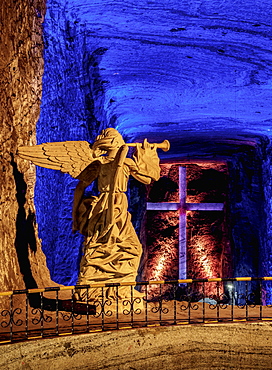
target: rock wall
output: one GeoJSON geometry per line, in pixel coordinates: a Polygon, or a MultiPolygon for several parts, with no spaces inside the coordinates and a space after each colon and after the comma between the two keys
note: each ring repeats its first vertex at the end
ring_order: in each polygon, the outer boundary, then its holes
{"type": "Polygon", "coordinates": [[[3,0],[0,5],[1,28],[0,33],[1,42],[0,57],[0,106],[1,112],[0,135],[1,148],[0,159],[1,166],[0,177],[0,239],[0,291],[25,288],[33,288],[52,284],[41,247],[37,232],[34,203],[35,167],[29,163],[18,158],[16,152],[19,145],[35,144],[35,129],[39,114],[41,94],[41,81],[43,70],[42,52],[43,48],[42,35],[42,24],[45,12],[45,2],[41,0],[30,1],[26,0],[21,1],[3,0]]]}
{"type": "Polygon", "coordinates": [[[234,272],[235,276],[263,276],[264,270],[260,270],[260,262],[267,258],[264,253],[264,249],[268,250],[265,206],[265,197],[264,176],[262,168],[262,163],[264,159],[262,156],[261,147],[251,148],[238,154],[229,162],[230,184],[230,225],[234,242],[233,254],[235,270],[234,272]]]}

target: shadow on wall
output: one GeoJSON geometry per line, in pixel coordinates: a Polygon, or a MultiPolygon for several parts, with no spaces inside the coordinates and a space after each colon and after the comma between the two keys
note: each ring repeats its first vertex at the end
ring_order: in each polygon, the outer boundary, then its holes
{"type": "Polygon", "coordinates": [[[35,214],[29,210],[28,217],[24,207],[26,202],[26,195],[27,185],[23,178],[23,174],[18,171],[17,164],[15,163],[13,155],[11,154],[12,157],[11,164],[13,168],[13,173],[16,186],[16,196],[18,204],[18,211],[16,221],[16,231],[15,246],[19,264],[21,273],[22,273],[24,282],[27,289],[32,289],[38,287],[36,282],[33,276],[31,271],[31,267],[28,255],[28,247],[33,252],[37,252],[37,247],[36,242],[34,226],[35,222],[35,214]]]}

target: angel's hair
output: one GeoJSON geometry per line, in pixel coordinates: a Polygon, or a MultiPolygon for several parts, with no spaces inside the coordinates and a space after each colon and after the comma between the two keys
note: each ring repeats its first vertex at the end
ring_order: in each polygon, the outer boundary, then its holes
{"type": "Polygon", "coordinates": [[[106,129],[101,131],[100,135],[98,135],[93,146],[93,149],[99,148],[100,144],[105,149],[109,150],[118,148],[125,144],[125,143],[122,136],[116,129],[112,128],[108,128],[106,129]]]}

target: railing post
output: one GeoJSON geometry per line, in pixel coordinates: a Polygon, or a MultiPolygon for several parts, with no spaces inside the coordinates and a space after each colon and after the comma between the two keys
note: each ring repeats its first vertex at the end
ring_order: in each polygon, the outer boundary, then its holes
{"type": "Polygon", "coordinates": [[[40,292],[40,299],[41,315],[41,335],[43,338],[44,334],[44,313],[43,302],[44,304],[43,299],[43,292],[40,292]]]}
{"type": "Polygon", "coordinates": [[[74,287],[72,290],[72,294],[71,301],[72,303],[71,308],[71,312],[72,326],[71,331],[73,335],[74,333],[74,287]]]}
{"type": "Polygon", "coordinates": [[[203,302],[202,307],[202,321],[204,324],[205,320],[205,283],[203,280],[202,285],[202,298],[203,302]]]}
{"type": "Polygon", "coordinates": [[[174,300],[173,304],[174,312],[174,320],[173,322],[175,326],[177,323],[177,311],[176,304],[177,306],[176,296],[176,292],[178,285],[179,284],[175,283],[173,285],[174,290],[174,294],[173,298],[174,300]]]}
{"type": "Polygon", "coordinates": [[[11,294],[10,297],[10,341],[12,341],[13,337],[13,294],[11,294]]]}
{"type": "Polygon", "coordinates": [[[246,310],[246,321],[248,321],[248,283],[246,280],[245,284],[246,282],[246,298],[245,296],[246,300],[245,298],[246,310]]]}
{"type": "Polygon", "coordinates": [[[160,292],[159,303],[160,301],[159,310],[159,322],[161,326],[162,314],[162,286],[160,282],[160,292]]]}
{"type": "Polygon", "coordinates": [[[104,318],[105,314],[105,308],[104,293],[104,287],[101,287],[102,298],[100,299],[102,299],[101,304],[101,321],[102,331],[104,331],[104,322],[105,316],[104,318]]]}
{"type": "Polygon", "coordinates": [[[86,331],[89,332],[89,324],[90,326],[89,319],[89,297],[88,299],[89,295],[89,289],[87,286],[86,291],[86,312],[87,310],[86,314],[87,312],[86,319],[86,331]]]}
{"type": "Polygon", "coordinates": [[[28,330],[29,314],[29,294],[27,291],[26,295],[25,306],[26,313],[25,320],[25,336],[27,340],[28,338],[28,330]]]}
{"type": "Polygon", "coordinates": [[[219,323],[220,319],[220,293],[219,282],[216,282],[217,298],[217,320],[219,323]]]}
{"type": "Polygon", "coordinates": [[[131,307],[130,305],[131,309],[131,327],[133,327],[133,317],[134,309],[133,304],[134,306],[133,301],[133,287],[132,285],[130,286],[131,290],[130,288],[131,294],[131,307]]]}
{"type": "Polygon", "coordinates": [[[190,282],[188,285],[190,288],[190,289],[188,289],[189,294],[188,299],[188,322],[190,325],[191,321],[191,299],[190,295],[191,288],[192,286],[190,282]]]}
{"type": "Polygon", "coordinates": [[[116,329],[119,329],[119,303],[118,292],[119,294],[118,289],[118,284],[116,287],[116,329]]]}
{"type": "Polygon", "coordinates": [[[56,292],[56,335],[59,335],[59,293],[57,289],[56,292]]]}
{"type": "Polygon", "coordinates": [[[235,289],[233,289],[235,288],[231,289],[231,321],[235,320],[234,319],[234,313],[235,297],[235,289]]]}
{"type": "Polygon", "coordinates": [[[263,293],[262,285],[262,281],[260,278],[259,283],[259,287],[260,303],[260,314],[259,319],[262,320],[262,316],[263,312],[262,313],[263,306],[263,302],[262,291],[263,293]]]}
{"type": "Polygon", "coordinates": [[[148,298],[147,287],[147,283],[145,286],[145,326],[149,325],[148,324],[148,304],[147,300],[148,298]]]}

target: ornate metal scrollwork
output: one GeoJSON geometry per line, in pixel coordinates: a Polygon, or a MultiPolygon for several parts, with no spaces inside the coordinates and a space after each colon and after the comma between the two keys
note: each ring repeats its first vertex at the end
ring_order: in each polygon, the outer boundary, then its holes
{"type": "Polygon", "coordinates": [[[136,304],[140,304],[142,301],[143,300],[139,297],[138,297],[131,300],[124,300],[123,302],[123,306],[129,306],[129,309],[125,309],[123,310],[123,314],[126,315],[132,314],[132,313],[137,315],[141,314],[142,310],[139,307],[135,309],[134,306],[136,304]]]}
{"type": "Polygon", "coordinates": [[[185,311],[189,309],[192,310],[198,310],[200,306],[198,302],[195,302],[195,294],[193,293],[189,293],[191,294],[181,296],[180,299],[182,303],[179,306],[181,311],[185,311]],[[187,301],[187,305],[186,303],[187,301]]]}
{"type": "Polygon", "coordinates": [[[252,308],[256,307],[257,303],[258,302],[256,302],[258,298],[254,292],[252,292],[248,294],[247,297],[247,305],[251,308],[252,308]]]}
{"type": "Polygon", "coordinates": [[[32,314],[34,315],[38,314],[40,316],[37,318],[35,317],[31,319],[31,322],[35,325],[36,325],[42,322],[42,321],[48,323],[52,322],[52,317],[46,314],[45,314],[44,310],[43,310],[39,308],[33,308],[31,311],[32,314]]]}
{"type": "Polygon", "coordinates": [[[228,304],[226,303],[228,300],[229,299],[226,294],[223,293],[217,296],[212,295],[208,298],[215,301],[217,303],[209,303],[209,309],[213,310],[219,307],[221,309],[226,309],[228,308],[228,304]]]}
{"type": "Polygon", "coordinates": [[[20,315],[22,313],[22,309],[21,308],[17,308],[11,311],[9,310],[4,310],[1,312],[1,316],[6,317],[8,317],[8,321],[2,321],[1,323],[1,327],[4,328],[5,328],[11,325],[11,324],[15,326],[20,326],[23,324],[23,320],[19,319],[15,320],[15,316],[16,314],[20,315]]]}
{"type": "Polygon", "coordinates": [[[244,309],[246,305],[246,295],[242,293],[238,293],[240,294],[236,294],[236,304],[237,308],[242,309],[244,309]]]}
{"type": "Polygon", "coordinates": [[[93,303],[95,305],[96,309],[96,314],[93,316],[96,318],[100,317],[102,314],[108,317],[112,316],[113,312],[113,311],[104,309],[106,306],[110,306],[114,303],[110,300],[106,300],[103,302],[98,300],[93,303]]]}
{"type": "Polygon", "coordinates": [[[72,319],[73,317],[76,320],[80,320],[82,319],[82,315],[78,314],[74,312],[66,313],[68,312],[60,312],[60,315],[64,321],[68,321],[72,319]]]}
{"type": "Polygon", "coordinates": [[[163,303],[165,303],[169,301],[169,299],[165,298],[163,299],[159,299],[157,302],[159,303],[158,306],[152,307],[151,310],[152,313],[156,313],[161,312],[159,313],[165,314],[169,313],[169,309],[167,307],[163,307],[163,303]]]}

